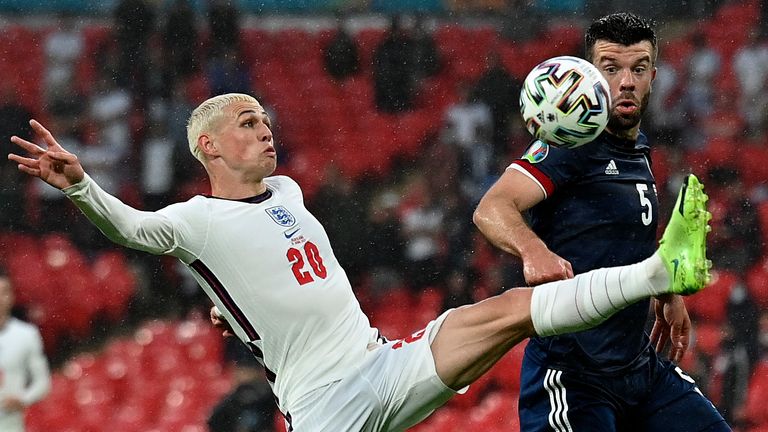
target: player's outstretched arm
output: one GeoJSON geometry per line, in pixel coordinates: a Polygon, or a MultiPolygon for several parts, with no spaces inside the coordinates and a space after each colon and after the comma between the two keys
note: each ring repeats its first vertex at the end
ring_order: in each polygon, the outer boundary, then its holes
{"type": "Polygon", "coordinates": [[[99,187],[85,172],[76,155],[65,150],[45,127],[35,120],[29,121],[36,136],[44,142],[45,149],[32,142],[17,136],[12,136],[11,141],[27,152],[28,156],[13,154],[8,155],[9,160],[17,163],[19,170],[38,178],[63,191],[82,212],[111,240],[124,246],[157,254],[168,253],[175,247],[174,225],[167,217],[159,213],[139,211],[125,204],[99,187]]]}
{"type": "Polygon", "coordinates": [[[85,173],[76,156],[64,149],[44,126],[35,120],[31,120],[30,124],[36,136],[42,140],[46,148],[16,136],[11,136],[11,141],[26,151],[28,155],[26,157],[12,153],[8,155],[8,159],[18,164],[18,169],[27,174],[41,179],[47,183],[59,189],[63,189],[78,183],[84,178],[85,173]]]}

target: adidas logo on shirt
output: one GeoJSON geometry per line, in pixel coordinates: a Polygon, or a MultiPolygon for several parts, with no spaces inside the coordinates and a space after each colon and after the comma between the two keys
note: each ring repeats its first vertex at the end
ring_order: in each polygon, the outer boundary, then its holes
{"type": "Polygon", "coordinates": [[[614,160],[610,160],[608,164],[605,169],[605,174],[610,175],[618,175],[619,171],[614,160]]]}

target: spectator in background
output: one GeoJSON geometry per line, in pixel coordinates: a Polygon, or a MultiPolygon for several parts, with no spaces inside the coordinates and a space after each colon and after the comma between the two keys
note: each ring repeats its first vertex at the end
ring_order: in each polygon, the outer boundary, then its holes
{"type": "Polygon", "coordinates": [[[493,127],[491,110],[487,104],[474,98],[468,84],[463,83],[458,85],[458,101],[446,109],[445,118],[445,125],[441,135],[442,142],[455,147],[459,153],[460,166],[459,170],[461,178],[460,182],[462,191],[473,203],[477,203],[488,186],[490,172],[494,159],[491,135],[493,127]]]}
{"type": "Polygon", "coordinates": [[[446,278],[445,287],[445,295],[444,295],[441,309],[446,310],[463,306],[464,305],[473,303],[476,301],[474,297],[474,277],[471,281],[466,270],[459,268],[455,268],[451,270],[446,278]]]}
{"type": "Polygon", "coordinates": [[[118,60],[117,71],[117,82],[119,86],[129,89],[133,97],[143,104],[148,96],[148,74],[149,54],[148,50],[149,40],[154,31],[155,19],[155,12],[150,4],[143,0],[122,0],[117,4],[114,14],[114,27],[118,60]]]}
{"type": "Polygon", "coordinates": [[[231,356],[229,360],[233,367],[233,375],[234,381],[233,390],[214,406],[207,422],[210,432],[274,432],[274,421],[276,409],[271,389],[267,383],[263,367],[258,364],[253,354],[244,346],[231,338],[227,338],[227,353],[231,356]]]}
{"type": "Polygon", "coordinates": [[[46,58],[45,85],[44,90],[48,101],[56,99],[60,93],[66,92],[72,85],[75,78],[77,64],[83,54],[85,42],[82,32],[77,23],[77,17],[62,12],[58,17],[53,31],[49,33],[44,43],[45,54],[46,58]]]}
{"type": "Polygon", "coordinates": [[[656,65],[657,72],[654,86],[649,98],[647,116],[651,125],[649,129],[653,135],[654,141],[664,146],[678,146],[686,120],[683,114],[681,103],[682,93],[684,87],[680,82],[677,70],[661,58],[656,65]]]}
{"type": "Polygon", "coordinates": [[[730,270],[742,275],[758,261],[762,253],[762,245],[756,239],[762,239],[760,224],[756,208],[748,196],[746,188],[742,184],[741,175],[736,168],[726,166],[712,167],[708,172],[708,185],[711,191],[710,195],[713,217],[711,224],[713,228],[710,242],[712,246],[710,258],[717,267],[730,270]]]}
{"type": "MultiPolygon", "coordinates": [[[[0,231],[12,231],[26,228],[25,224],[24,209],[27,182],[13,164],[4,164],[7,166],[0,166],[0,203],[0,231]]],[[[31,116],[30,111],[21,104],[13,84],[3,80],[0,84],[0,150],[11,151],[10,137],[15,134],[18,129],[27,133],[31,131],[28,121],[31,116]]]]}
{"type": "Polygon", "coordinates": [[[356,189],[353,182],[343,177],[339,169],[334,164],[330,164],[325,167],[323,183],[313,198],[311,208],[316,216],[326,227],[326,232],[331,240],[336,244],[335,253],[339,261],[349,268],[348,275],[354,284],[357,280],[360,273],[359,268],[364,261],[360,239],[364,238],[361,222],[366,220],[365,206],[358,196],[361,191],[356,189]]]}
{"type": "Polygon", "coordinates": [[[375,193],[368,206],[367,223],[363,226],[365,245],[376,251],[375,253],[364,253],[361,257],[364,261],[360,273],[369,276],[373,294],[378,297],[383,297],[387,290],[402,283],[402,276],[399,269],[404,259],[404,247],[400,232],[400,223],[398,218],[397,209],[400,203],[400,195],[394,191],[389,189],[375,193]]]}
{"type": "Polygon", "coordinates": [[[150,114],[147,126],[147,136],[141,148],[141,171],[140,180],[144,201],[147,208],[155,210],[161,208],[172,199],[173,185],[176,167],[174,161],[174,155],[179,150],[168,133],[167,121],[164,113],[155,112],[150,114]]]}
{"type": "MultiPolygon", "coordinates": [[[[186,128],[187,120],[195,106],[186,83],[177,82],[171,91],[171,95],[164,105],[168,137],[172,140],[176,149],[174,153],[174,184],[177,189],[186,189],[186,185],[191,183],[196,184],[204,183],[205,172],[195,158],[186,150],[187,144],[186,128]]],[[[188,198],[188,195],[181,198],[188,198]]]]}
{"type": "Polygon", "coordinates": [[[509,131],[509,119],[512,114],[517,115],[519,104],[519,95],[521,87],[521,83],[510,75],[502,63],[498,53],[492,53],[489,58],[487,69],[479,79],[475,86],[476,98],[489,106],[491,112],[493,129],[491,141],[494,148],[494,158],[505,157],[507,153],[507,146],[509,131]]]}
{"type": "Polygon", "coordinates": [[[758,355],[759,309],[749,296],[746,288],[743,283],[739,282],[732,287],[727,306],[727,322],[722,327],[722,339],[710,373],[712,377],[712,391],[719,393],[719,401],[718,406],[726,420],[742,427],[738,414],[746,400],[750,377],[754,367],[759,359],[758,355]]]}
{"type": "Polygon", "coordinates": [[[226,47],[218,50],[218,54],[210,58],[208,62],[207,75],[209,87],[212,94],[221,94],[233,92],[238,93],[250,93],[251,89],[250,75],[247,67],[238,49],[226,47]]]}
{"type": "Polygon", "coordinates": [[[395,16],[391,18],[390,26],[385,36],[374,51],[373,66],[374,85],[376,106],[380,111],[388,113],[397,113],[407,111],[413,108],[415,85],[415,71],[413,51],[413,40],[411,36],[403,26],[401,17],[395,16]]]}
{"type": "Polygon", "coordinates": [[[415,73],[415,78],[417,83],[422,79],[434,76],[438,74],[442,66],[439,50],[438,52],[437,44],[432,33],[427,27],[424,15],[418,14],[415,18],[412,35],[412,51],[415,73]]]}
{"type": "Polygon", "coordinates": [[[760,312],[759,321],[759,329],[758,333],[759,337],[758,339],[759,345],[759,358],[762,359],[764,358],[768,360],[768,310],[764,310],[760,312]]]}
{"type": "Polygon", "coordinates": [[[4,432],[24,432],[24,412],[28,406],[44,398],[51,389],[51,380],[47,360],[43,352],[43,343],[38,329],[33,325],[13,317],[11,313],[15,299],[10,279],[4,269],[0,269],[0,378],[0,429],[4,432]]]}
{"type": "Polygon", "coordinates": [[[199,38],[195,13],[188,0],[175,0],[170,6],[161,31],[161,41],[164,55],[163,74],[163,85],[161,89],[165,98],[169,97],[176,82],[184,80],[200,68],[198,56],[199,51],[199,38]]]}
{"type": "Polygon", "coordinates": [[[707,45],[704,35],[700,33],[695,33],[692,38],[693,51],[688,58],[687,67],[687,73],[688,79],[682,99],[683,112],[688,124],[687,139],[683,141],[690,147],[701,146],[705,141],[702,132],[710,116],[715,112],[716,98],[714,78],[721,68],[721,58],[719,54],[707,45]]]}
{"type": "Polygon", "coordinates": [[[226,52],[236,51],[239,55],[240,49],[240,32],[241,34],[240,12],[232,0],[210,0],[208,4],[207,17],[208,25],[210,33],[210,42],[209,57],[214,57],[219,56],[226,52]]]}
{"type": "Polygon", "coordinates": [[[758,29],[754,29],[749,32],[749,37],[747,43],[736,51],[733,57],[733,68],[740,86],[740,93],[737,106],[740,112],[750,127],[755,128],[762,120],[766,107],[766,100],[768,96],[768,90],[766,86],[766,77],[765,72],[768,68],[768,41],[765,34],[761,33],[758,29]]]}
{"type": "Polygon", "coordinates": [[[358,45],[355,40],[345,27],[343,18],[337,16],[336,23],[336,32],[324,50],[324,62],[326,70],[333,79],[340,81],[359,72],[359,52],[358,45]]]}
{"type": "Polygon", "coordinates": [[[429,286],[439,285],[444,277],[443,254],[444,235],[443,226],[445,219],[445,213],[425,173],[417,172],[408,180],[405,189],[408,194],[401,207],[401,228],[404,241],[405,266],[409,285],[411,289],[418,291],[429,286]]]}

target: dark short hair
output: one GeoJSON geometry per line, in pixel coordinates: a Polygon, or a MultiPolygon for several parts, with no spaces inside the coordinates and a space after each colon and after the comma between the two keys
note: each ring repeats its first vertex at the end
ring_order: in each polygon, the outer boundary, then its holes
{"type": "Polygon", "coordinates": [[[653,48],[653,59],[654,63],[657,52],[657,36],[654,28],[656,24],[653,20],[645,19],[631,13],[622,12],[608,15],[599,18],[592,23],[585,34],[585,57],[591,60],[595,43],[599,40],[605,40],[627,46],[635,44],[644,41],[649,41],[653,48]]]}

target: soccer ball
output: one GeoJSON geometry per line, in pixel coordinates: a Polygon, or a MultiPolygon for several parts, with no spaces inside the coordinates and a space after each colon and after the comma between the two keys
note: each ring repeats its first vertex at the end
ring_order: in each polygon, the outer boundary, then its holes
{"type": "Polygon", "coordinates": [[[585,144],[596,138],[605,128],[608,122],[611,105],[609,86],[606,80],[594,65],[583,59],[570,56],[559,56],[545,61],[533,68],[524,81],[520,96],[520,109],[528,131],[536,138],[555,147],[574,148],[585,144]]]}

